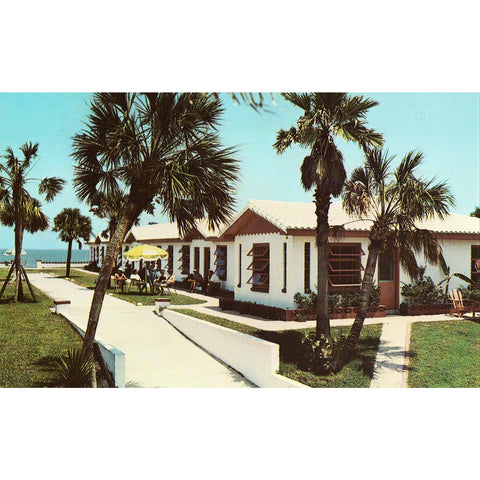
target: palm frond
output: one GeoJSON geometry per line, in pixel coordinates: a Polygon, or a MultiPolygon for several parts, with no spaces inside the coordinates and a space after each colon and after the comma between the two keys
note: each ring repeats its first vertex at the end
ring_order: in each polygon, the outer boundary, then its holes
{"type": "Polygon", "coordinates": [[[305,111],[309,111],[311,104],[311,96],[307,93],[299,93],[291,92],[289,93],[283,93],[281,94],[284,99],[297,106],[305,111]]]}
{"type": "Polygon", "coordinates": [[[30,140],[30,142],[25,142],[20,148],[24,156],[23,161],[22,159],[21,165],[24,172],[31,166],[31,162],[37,155],[39,144],[37,143],[33,144],[30,140]]]}
{"type": "Polygon", "coordinates": [[[60,178],[56,177],[45,177],[40,183],[38,188],[39,194],[45,194],[46,201],[50,202],[54,199],[56,195],[62,191],[63,187],[66,183],[66,181],[60,178]]]}

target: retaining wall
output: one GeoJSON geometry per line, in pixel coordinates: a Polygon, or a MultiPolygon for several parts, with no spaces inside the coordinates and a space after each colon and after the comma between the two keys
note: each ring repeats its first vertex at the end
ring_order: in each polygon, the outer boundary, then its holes
{"type": "Polygon", "coordinates": [[[304,385],[277,374],[279,366],[279,345],[219,326],[166,308],[161,314],[165,319],[189,338],[228,365],[236,370],[253,383],[260,387],[302,388],[309,388],[304,385]]]}

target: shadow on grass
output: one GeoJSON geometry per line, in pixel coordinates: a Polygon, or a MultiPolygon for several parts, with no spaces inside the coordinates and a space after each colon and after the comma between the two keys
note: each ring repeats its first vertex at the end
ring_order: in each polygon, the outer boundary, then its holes
{"type": "MultiPolygon", "coordinates": [[[[276,343],[280,346],[280,356],[283,361],[294,365],[300,370],[306,372],[311,371],[305,362],[306,347],[301,343],[305,335],[304,332],[309,330],[291,330],[287,331],[257,331],[256,336],[265,340],[276,343]]],[[[356,364],[355,368],[361,371],[364,375],[371,376],[373,371],[374,362],[379,343],[379,337],[368,336],[360,339],[356,347],[356,351],[351,360],[346,363],[343,368],[354,363],[356,364]]],[[[334,340],[334,355],[339,355],[347,338],[341,333],[334,340]]]]}

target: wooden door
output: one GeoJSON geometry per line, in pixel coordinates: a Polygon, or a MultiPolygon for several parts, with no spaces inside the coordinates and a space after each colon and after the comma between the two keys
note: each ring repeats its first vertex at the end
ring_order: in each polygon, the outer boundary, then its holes
{"type": "Polygon", "coordinates": [[[398,255],[394,252],[384,252],[379,255],[378,262],[378,284],[381,291],[380,304],[384,305],[387,310],[395,309],[399,309],[399,270],[398,255]]]}

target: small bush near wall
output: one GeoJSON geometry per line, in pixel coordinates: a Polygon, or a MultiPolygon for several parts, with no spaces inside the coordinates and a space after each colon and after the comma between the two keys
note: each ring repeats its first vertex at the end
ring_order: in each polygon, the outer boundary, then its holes
{"type": "MultiPolygon", "coordinates": [[[[347,292],[336,294],[329,294],[329,308],[359,307],[361,298],[359,290],[352,292],[347,292]]],[[[298,308],[313,310],[316,309],[317,295],[315,292],[305,295],[299,292],[294,295],[294,300],[298,308]]],[[[380,297],[380,289],[377,285],[373,285],[370,297],[369,307],[375,307],[379,305],[380,297]]]]}
{"type": "Polygon", "coordinates": [[[92,262],[85,266],[84,265],[84,270],[90,271],[93,272],[98,272],[100,271],[100,267],[98,266],[97,262],[92,262]]]}
{"type": "Polygon", "coordinates": [[[219,298],[219,305],[222,310],[233,310],[246,315],[258,316],[262,318],[274,320],[284,320],[285,316],[284,309],[265,305],[257,304],[258,303],[240,301],[229,298],[219,298]]]}
{"type": "Polygon", "coordinates": [[[466,289],[461,289],[463,297],[464,298],[466,299],[480,301],[480,289],[475,288],[470,285],[468,285],[466,289]]]}
{"type": "Polygon", "coordinates": [[[404,284],[401,289],[401,294],[405,297],[406,303],[411,305],[438,304],[443,302],[443,293],[441,288],[437,286],[429,276],[427,276],[412,284],[404,284]]]}
{"type": "MultiPolygon", "coordinates": [[[[285,321],[307,321],[316,319],[316,312],[314,308],[286,309],[258,304],[250,302],[245,302],[227,298],[220,298],[219,305],[222,310],[230,310],[237,311],[242,314],[261,317],[267,319],[285,321]]],[[[355,318],[357,309],[354,307],[339,307],[335,308],[329,308],[329,314],[331,319],[340,318],[355,318]]],[[[369,318],[385,316],[385,306],[374,306],[368,308],[367,317],[369,318]]]]}

